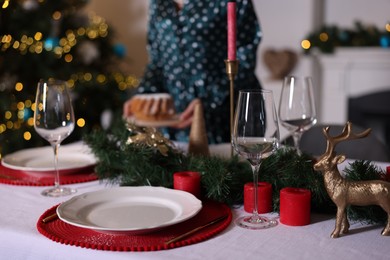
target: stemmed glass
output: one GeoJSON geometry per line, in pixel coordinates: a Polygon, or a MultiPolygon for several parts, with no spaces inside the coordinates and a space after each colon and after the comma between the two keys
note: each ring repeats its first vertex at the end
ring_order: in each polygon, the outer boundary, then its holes
{"type": "Polygon", "coordinates": [[[260,167],[262,160],[266,158],[276,151],[279,145],[279,132],[277,116],[272,91],[259,89],[257,90],[240,90],[235,116],[232,137],[232,144],[237,153],[249,161],[253,172],[254,196],[254,206],[252,216],[244,216],[237,219],[236,223],[238,226],[250,229],[262,229],[276,226],[278,222],[259,215],[257,206],[258,176],[260,167]]]}
{"type": "Polygon", "coordinates": [[[299,145],[302,134],[310,128],[316,123],[316,111],[314,101],[312,77],[303,77],[289,76],[284,78],[279,105],[279,117],[281,124],[291,132],[294,140],[294,146],[298,154],[301,155],[301,151],[299,145]]]}
{"type": "Polygon", "coordinates": [[[46,196],[55,197],[69,195],[77,191],[74,189],[60,186],[60,178],[58,166],[58,152],[62,141],[70,135],[73,130],[75,125],[75,121],[73,109],[66,82],[54,79],[50,79],[46,81],[42,80],[39,81],[36,94],[34,117],[34,128],[38,134],[49,142],[54,151],[54,160],[55,174],[54,187],[47,189],[42,192],[42,195],[46,196]]]}

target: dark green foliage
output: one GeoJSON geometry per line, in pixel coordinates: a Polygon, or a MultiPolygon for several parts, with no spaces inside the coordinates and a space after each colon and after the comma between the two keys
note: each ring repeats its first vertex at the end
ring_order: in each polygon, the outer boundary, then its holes
{"type": "Polygon", "coordinates": [[[273,203],[275,211],[279,211],[279,193],[282,188],[289,187],[310,189],[312,196],[312,209],[318,212],[332,212],[334,209],[333,203],[330,199],[325,189],[322,174],[313,170],[314,159],[306,154],[300,156],[292,149],[287,148],[283,149],[280,149],[275,155],[264,161],[260,171],[259,179],[271,183],[273,187],[273,203]]]}
{"type": "MultiPolygon", "coordinates": [[[[355,181],[364,180],[384,180],[386,175],[375,166],[366,161],[355,161],[345,170],[346,178],[347,179],[355,181]]],[[[364,222],[369,223],[383,223],[387,221],[387,215],[385,211],[381,207],[376,205],[370,206],[349,206],[347,210],[348,216],[351,220],[364,222]]]]}
{"type": "Polygon", "coordinates": [[[389,47],[382,44],[381,41],[384,38],[388,39],[390,37],[390,33],[385,31],[380,31],[377,27],[373,26],[364,26],[361,22],[357,21],[354,28],[352,29],[339,28],[339,27],[332,25],[325,26],[313,32],[309,33],[305,38],[311,42],[311,48],[306,50],[305,49],[306,53],[310,53],[310,51],[316,48],[325,53],[333,53],[336,47],[365,47],[376,46],[389,47]],[[323,35],[321,38],[321,34],[323,35]]]}
{"type": "Polygon", "coordinates": [[[125,87],[119,88],[117,83],[125,81],[126,77],[119,68],[120,58],[115,52],[112,31],[103,19],[97,20],[89,19],[88,15],[81,9],[89,2],[85,0],[54,0],[52,1],[30,1],[30,5],[24,1],[9,1],[9,6],[1,9],[0,14],[0,156],[25,148],[49,145],[45,140],[35,133],[31,120],[33,116],[33,109],[31,105],[35,100],[35,94],[38,80],[53,77],[71,82],[72,97],[76,119],[84,119],[85,124],[77,125],[74,131],[63,143],[67,143],[80,140],[82,136],[93,129],[101,127],[102,114],[107,111],[114,113],[121,113],[123,102],[129,97],[125,87]],[[104,33],[96,35],[88,35],[88,33],[78,33],[78,29],[93,30],[98,31],[99,25],[107,26],[104,33]],[[70,45],[68,35],[71,31],[74,36],[74,44],[70,45]],[[64,47],[69,49],[59,54],[54,49],[64,47]],[[15,90],[16,83],[23,84],[23,89],[15,90]],[[28,42],[26,48],[16,47],[23,45],[22,41],[28,42]],[[25,138],[24,133],[31,133],[31,138],[25,138]],[[53,18],[54,13],[60,14],[58,19],[53,18]],[[72,57],[66,60],[66,56],[72,57]]]}
{"type": "MultiPolygon", "coordinates": [[[[84,137],[86,141],[100,161],[96,169],[100,179],[106,179],[111,182],[126,186],[133,186],[144,185],[173,187],[173,173],[180,171],[199,171],[202,175],[202,193],[204,197],[226,203],[231,206],[243,203],[243,191],[245,183],[253,181],[250,164],[236,156],[229,158],[223,158],[215,156],[208,157],[188,155],[171,147],[167,156],[162,155],[158,150],[144,145],[126,144],[130,133],[126,128],[124,122],[120,120],[108,131],[98,130],[84,137]]],[[[303,188],[311,190],[312,195],[312,210],[316,212],[335,214],[335,205],[330,199],[325,189],[322,173],[313,170],[314,159],[306,154],[298,156],[293,149],[288,147],[280,149],[273,155],[263,161],[259,175],[259,180],[271,183],[273,188],[273,205],[274,211],[279,212],[279,193],[282,188],[287,187],[303,188]]],[[[370,179],[377,179],[383,177],[378,169],[368,162],[356,161],[346,168],[347,178],[359,180],[370,179]]],[[[382,212],[366,207],[359,208],[351,207],[349,211],[352,219],[373,222],[383,221],[382,212]]]]}

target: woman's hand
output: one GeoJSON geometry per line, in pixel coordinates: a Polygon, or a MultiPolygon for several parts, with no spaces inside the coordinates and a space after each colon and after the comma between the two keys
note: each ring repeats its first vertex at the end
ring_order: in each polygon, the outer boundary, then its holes
{"type": "Polygon", "coordinates": [[[179,123],[173,126],[174,128],[178,128],[181,129],[189,127],[192,123],[193,122],[194,112],[196,105],[201,103],[201,100],[199,99],[194,99],[181,114],[179,118],[179,123]]]}
{"type": "Polygon", "coordinates": [[[132,98],[129,99],[124,103],[123,108],[123,118],[126,118],[131,116],[132,115],[131,106],[132,98]]]}

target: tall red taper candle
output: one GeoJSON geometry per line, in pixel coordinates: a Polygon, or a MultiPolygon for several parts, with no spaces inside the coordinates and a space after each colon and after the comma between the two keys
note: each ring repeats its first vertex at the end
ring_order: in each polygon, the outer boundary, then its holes
{"type": "Polygon", "coordinates": [[[237,31],[236,26],[236,3],[234,2],[228,2],[227,9],[227,22],[228,30],[228,60],[236,60],[236,35],[237,31]]]}

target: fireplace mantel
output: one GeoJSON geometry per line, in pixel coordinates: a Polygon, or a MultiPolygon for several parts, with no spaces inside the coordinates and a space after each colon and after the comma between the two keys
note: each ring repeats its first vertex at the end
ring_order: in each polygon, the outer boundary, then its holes
{"type": "Polygon", "coordinates": [[[385,90],[390,90],[390,48],[386,49],[384,48],[358,47],[346,48],[337,48],[333,54],[317,54],[313,55],[316,68],[318,81],[320,86],[317,96],[317,106],[319,110],[319,122],[333,124],[344,124],[348,116],[348,98],[385,90]]]}

